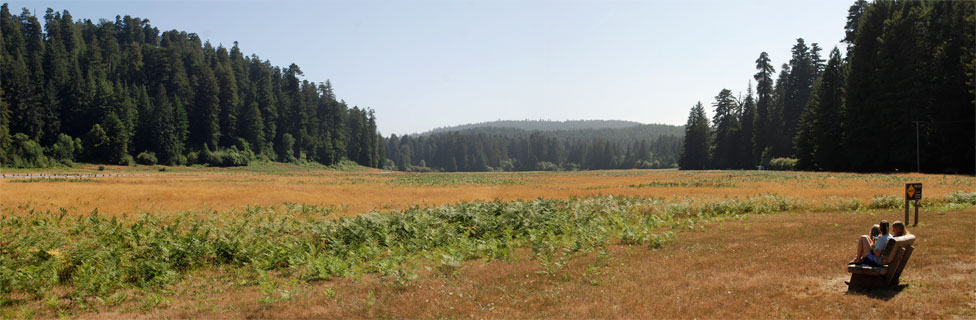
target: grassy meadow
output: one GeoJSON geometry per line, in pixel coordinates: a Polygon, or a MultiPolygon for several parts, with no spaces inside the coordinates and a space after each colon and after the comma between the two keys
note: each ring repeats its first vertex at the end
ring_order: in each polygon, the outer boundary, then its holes
{"type": "Polygon", "coordinates": [[[976,238],[976,178],[952,175],[650,170],[502,173],[406,173],[275,164],[231,169],[138,167],[81,167],[59,171],[2,172],[7,175],[30,173],[30,178],[0,179],[0,318],[98,317],[102,318],[323,317],[504,317],[680,317],[976,317],[976,238]],[[910,230],[920,238],[899,290],[846,294],[846,262],[853,256],[855,238],[881,219],[903,219],[902,187],[908,182],[924,183],[921,223],[910,230]],[[56,174],[77,174],[81,177],[49,177],[56,174]],[[113,176],[86,177],[95,173],[113,176]]]}
{"type": "MultiPolygon", "coordinates": [[[[30,172],[33,176],[60,173],[82,174],[82,178],[63,178],[1,179],[0,184],[3,194],[0,204],[5,215],[20,215],[32,211],[57,211],[63,208],[70,215],[86,215],[94,210],[105,216],[135,215],[147,212],[168,215],[176,212],[209,210],[224,212],[255,206],[276,206],[284,203],[329,207],[333,216],[353,216],[375,210],[406,209],[415,206],[433,206],[468,201],[562,199],[606,195],[650,197],[682,202],[709,202],[771,194],[828,206],[868,206],[884,197],[899,197],[906,182],[923,182],[926,201],[941,199],[955,191],[976,192],[976,179],[967,176],[906,174],[892,175],[759,171],[705,171],[641,170],[556,172],[439,173],[407,173],[370,170],[338,171],[281,164],[269,164],[263,166],[228,169],[194,168],[170,168],[162,173],[154,167],[108,167],[103,171],[94,170],[95,166],[64,172],[38,171],[30,172]],[[123,176],[85,178],[84,174],[106,174],[123,176]]],[[[25,172],[5,172],[9,175],[25,172]]]]}

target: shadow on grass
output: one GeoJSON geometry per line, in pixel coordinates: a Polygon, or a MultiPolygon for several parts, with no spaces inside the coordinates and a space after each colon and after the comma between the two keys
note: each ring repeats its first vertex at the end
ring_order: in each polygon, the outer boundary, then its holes
{"type": "Polygon", "coordinates": [[[908,284],[900,284],[886,288],[860,289],[849,289],[846,294],[861,295],[876,299],[887,301],[893,298],[903,291],[904,289],[908,287],[908,284]]]}

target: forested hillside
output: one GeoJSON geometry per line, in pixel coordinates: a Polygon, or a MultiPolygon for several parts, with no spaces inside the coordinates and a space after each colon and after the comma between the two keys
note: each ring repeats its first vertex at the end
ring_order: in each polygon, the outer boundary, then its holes
{"type": "Polygon", "coordinates": [[[849,9],[845,31],[846,54],[836,47],[824,58],[823,49],[815,43],[808,46],[801,37],[791,49],[791,59],[777,69],[764,51],[755,62],[756,95],[750,89],[744,99],[738,99],[727,88],[720,91],[712,104],[715,116],[709,121],[700,102],[691,111],[686,127],[685,141],[680,163],[682,169],[722,168],[755,168],[760,165],[807,170],[852,171],[871,171],[974,172],[976,164],[976,102],[974,98],[976,1],[900,1],[882,0],[871,2],[858,0],[849,9]]]}
{"type": "Polygon", "coordinates": [[[637,126],[642,124],[638,122],[618,120],[571,120],[563,121],[541,120],[497,120],[493,121],[438,128],[419,134],[422,135],[460,131],[465,131],[473,129],[486,129],[490,128],[501,129],[519,129],[529,131],[563,131],[593,129],[615,129],[632,127],[637,126]]]}
{"type": "MultiPolygon", "coordinates": [[[[439,133],[399,137],[392,135],[386,142],[386,156],[400,171],[497,171],[627,169],[634,168],[675,168],[681,145],[682,126],[658,125],[606,126],[596,129],[593,124],[623,124],[629,122],[619,121],[594,121],[587,125],[572,124],[569,128],[589,128],[570,130],[527,130],[509,127],[486,126],[439,133]]],[[[527,127],[546,127],[535,125],[527,127]]]]}
{"type": "Polygon", "coordinates": [[[72,20],[71,14],[48,9],[41,20],[26,9],[14,16],[4,3],[0,15],[0,150],[0,165],[14,167],[39,167],[79,161],[116,164],[157,163],[174,165],[201,164],[222,166],[243,165],[254,159],[294,162],[311,161],[330,165],[347,158],[363,165],[377,167],[382,163],[382,138],[378,135],[374,111],[348,105],[337,99],[329,82],[315,83],[300,78],[303,74],[299,66],[277,67],[255,55],[245,56],[234,42],[234,47],[214,46],[193,33],[174,30],[162,32],[150,25],[149,20],[124,16],[111,21],[72,20]]]}

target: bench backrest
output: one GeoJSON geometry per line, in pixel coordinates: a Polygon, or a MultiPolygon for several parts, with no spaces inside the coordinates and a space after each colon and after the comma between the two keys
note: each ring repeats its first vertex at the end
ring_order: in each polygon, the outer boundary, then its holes
{"type": "Polygon", "coordinates": [[[893,263],[895,259],[901,256],[901,254],[897,254],[900,250],[898,249],[906,249],[912,246],[915,240],[915,236],[913,234],[909,234],[904,236],[898,237],[893,237],[889,239],[886,245],[885,249],[882,254],[882,265],[888,265],[893,263]]]}

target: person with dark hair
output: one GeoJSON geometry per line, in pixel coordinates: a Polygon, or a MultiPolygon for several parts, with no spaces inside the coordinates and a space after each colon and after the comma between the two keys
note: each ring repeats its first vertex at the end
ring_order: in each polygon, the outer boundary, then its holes
{"type": "Polygon", "coordinates": [[[894,237],[898,237],[903,236],[910,234],[907,229],[905,225],[902,221],[896,221],[892,223],[892,234],[894,237]]]}
{"type": "Polygon", "coordinates": [[[880,225],[879,224],[874,224],[876,225],[873,225],[870,232],[870,237],[872,246],[877,239],[881,234],[880,227],[880,225]]]}
{"type": "Polygon", "coordinates": [[[858,239],[857,250],[857,256],[849,263],[856,264],[866,264],[881,265],[880,257],[886,246],[888,241],[892,237],[889,233],[889,224],[887,220],[883,220],[877,225],[880,230],[880,235],[875,239],[871,236],[863,235],[858,239]]]}

